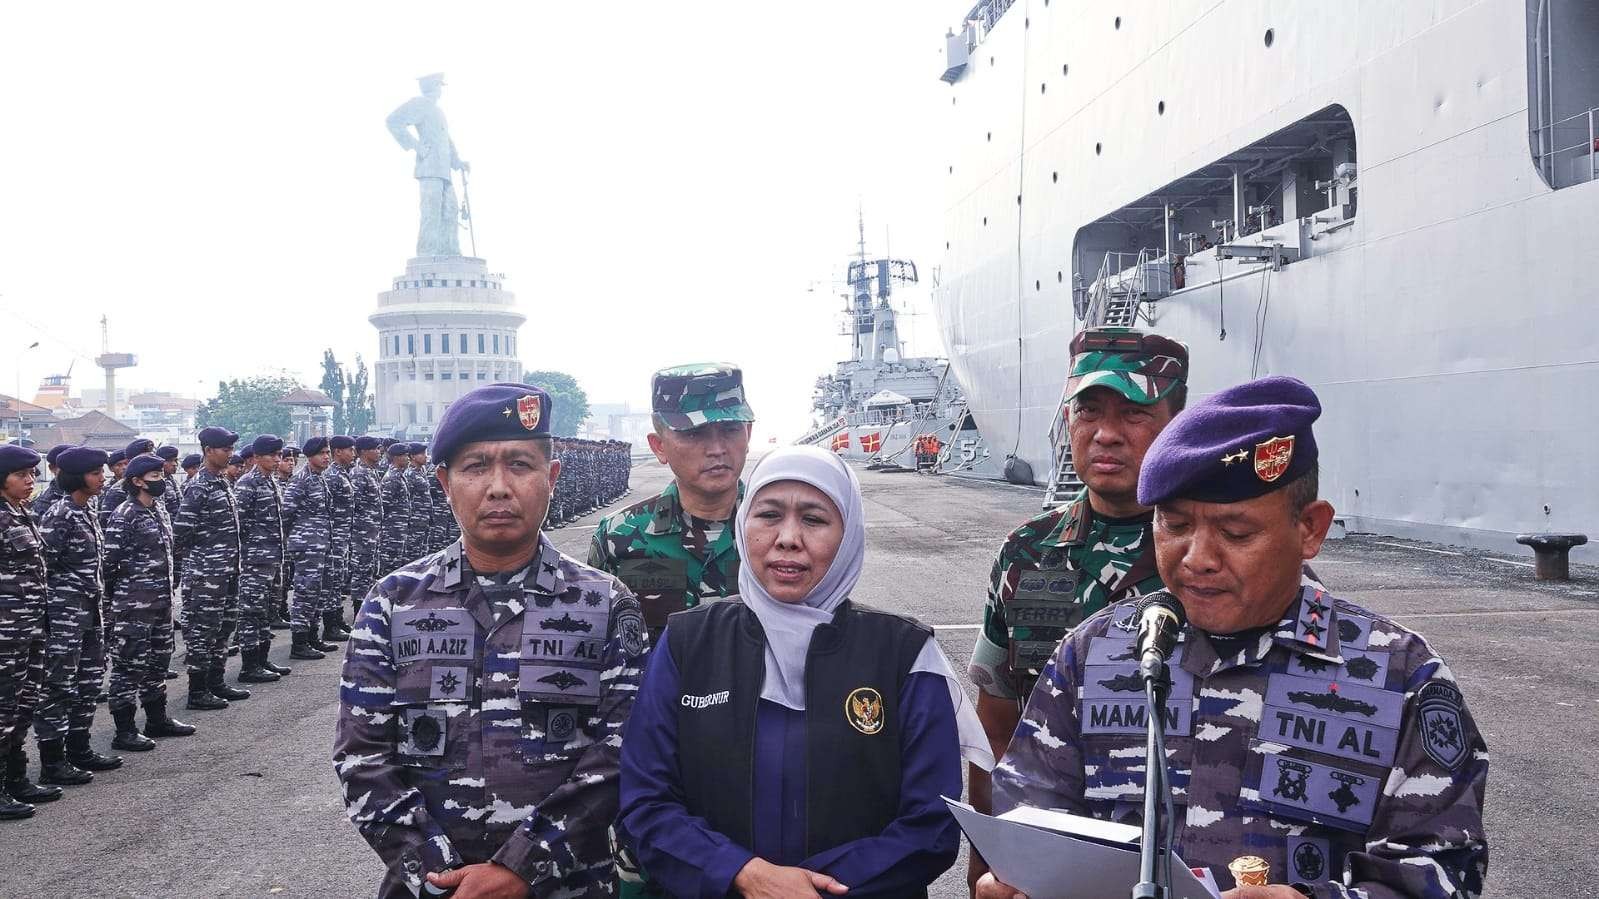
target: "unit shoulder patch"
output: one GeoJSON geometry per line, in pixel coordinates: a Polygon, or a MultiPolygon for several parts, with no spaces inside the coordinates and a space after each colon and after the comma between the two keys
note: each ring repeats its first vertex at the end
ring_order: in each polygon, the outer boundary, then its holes
{"type": "Polygon", "coordinates": [[[1423,749],[1432,760],[1448,770],[1456,770],[1465,759],[1468,752],[1464,723],[1462,719],[1463,703],[1459,689],[1445,682],[1433,681],[1422,687],[1417,696],[1417,724],[1421,732],[1423,749]]]}

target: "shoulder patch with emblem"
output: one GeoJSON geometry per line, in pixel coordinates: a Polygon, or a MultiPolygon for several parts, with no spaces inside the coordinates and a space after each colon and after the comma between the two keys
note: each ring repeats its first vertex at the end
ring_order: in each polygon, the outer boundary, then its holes
{"type": "Polygon", "coordinates": [[[1448,770],[1456,770],[1465,759],[1468,749],[1462,717],[1463,703],[1459,690],[1451,684],[1433,680],[1419,691],[1417,698],[1417,725],[1421,731],[1423,749],[1432,760],[1448,770]]]}

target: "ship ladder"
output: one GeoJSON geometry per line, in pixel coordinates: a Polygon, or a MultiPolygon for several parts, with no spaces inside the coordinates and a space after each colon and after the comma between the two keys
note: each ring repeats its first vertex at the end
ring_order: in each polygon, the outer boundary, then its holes
{"type": "Polygon", "coordinates": [[[1066,392],[1064,386],[1054,425],[1051,430],[1052,452],[1053,463],[1050,480],[1046,487],[1042,507],[1048,509],[1057,507],[1071,500],[1084,486],[1074,467],[1067,422],[1066,392]]]}

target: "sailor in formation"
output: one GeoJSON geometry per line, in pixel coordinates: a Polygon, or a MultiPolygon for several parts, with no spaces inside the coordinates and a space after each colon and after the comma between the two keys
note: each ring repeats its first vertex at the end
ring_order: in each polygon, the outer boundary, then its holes
{"type": "Polygon", "coordinates": [[[336,435],[328,439],[332,462],[324,471],[324,480],[327,486],[331,527],[331,538],[324,585],[325,594],[321,610],[322,634],[329,642],[341,642],[348,637],[347,625],[343,618],[344,596],[348,591],[356,497],[356,489],[350,470],[356,460],[355,439],[346,435],[336,435]]]}
{"type": "Polygon", "coordinates": [[[327,574],[333,533],[329,492],[324,473],[331,462],[331,451],[326,437],[314,436],[305,441],[303,451],[306,463],[294,476],[284,492],[283,514],[287,548],[294,566],[291,590],[292,658],[310,660],[320,659],[339,647],[319,640],[329,578],[327,574]]]}
{"type": "Polygon", "coordinates": [[[223,675],[227,646],[237,624],[240,553],[240,521],[233,485],[225,475],[225,460],[231,457],[239,435],[226,429],[215,427],[200,431],[200,443],[205,449],[205,466],[185,488],[176,520],[170,525],[177,564],[174,575],[181,575],[188,688],[187,709],[206,712],[226,708],[229,702],[250,698],[249,691],[226,684],[223,675]]]}
{"type": "Polygon", "coordinates": [[[548,523],[551,528],[559,528],[623,496],[627,491],[627,483],[631,462],[630,446],[624,442],[609,440],[602,441],[568,437],[555,439],[556,456],[562,461],[563,478],[557,483],[552,500],[548,523]]]}
{"type": "Polygon", "coordinates": [[[238,584],[238,630],[241,653],[240,681],[244,683],[271,683],[292,672],[289,667],[274,664],[269,657],[272,634],[270,626],[271,607],[275,599],[275,586],[282,575],[285,549],[282,490],[275,473],[281,463],[284,441],[275,435],[262,433],[253,440],[252,467],[242,475],[234,486],[241,536],[241,563],[238,584]]]}
{"type": "Polygon", "coordinates": [[[389,463],[380,483],[380,495],[384,513],[379,542],[380,573],[391,571],[416,558],[410,554],[410,530],[412,522],[410,492],[406,471],[410,463],[408,445],[402,442],[395,442],[384,452],[389,463]]]}

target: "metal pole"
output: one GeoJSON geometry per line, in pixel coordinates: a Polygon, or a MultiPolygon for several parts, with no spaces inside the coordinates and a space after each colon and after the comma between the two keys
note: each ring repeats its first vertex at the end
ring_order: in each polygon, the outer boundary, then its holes
{"type": "Polygon", "coordinates": [[[478,257],[475,245],[475,230],[470,207],[468,176],[467,172],[463,167],[462,172],[462,217],[466,222],[469,232],[469,240],[473,258],[478,257]]]}
{"type": "Polygon", "coordinates": [[[1588,122],[1588,146],[1590,158],[1590,181],[1594,180],[1599,171],[1596,167],[1595,124],[1594,113],[1594,109],[1590,109],[1587,114],[1588,122]]]}
{"type": "Polygon", "coordinates": [[[1169,201],[1163,204],[1163,239],[1165,256],[1169,259],[1171,255],[1171,207],[1169,201]]]}
{"type": "Polygon", "coordinates": [[[1232,172],[1234,209],[1232,218],[1233,222],[1233,232],[1235,236],[1242,233],[1245,214],[1243,200],[1243,188],[1242,173],[1238,168],[1234,167],[1232,172]]]}

